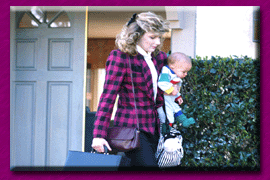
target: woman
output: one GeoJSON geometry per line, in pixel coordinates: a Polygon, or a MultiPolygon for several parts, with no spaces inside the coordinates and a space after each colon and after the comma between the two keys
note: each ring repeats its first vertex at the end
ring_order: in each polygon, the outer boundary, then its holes
{"type": "Polygon", "coordinates": [[[136,113],[134,105],[134,98],[130,74],[129,58],[130,60],[132,69],[136,103],[140,130],[140,147],[139,149],[126,152],[126,156],[131,158],[131,166],[158,166],[154,155],[156,150],[159,136],[159,131],[160,124],[157,113],[157,109],[163,105],[162,91],[158,91],[157,85],[158,75],[161,71],[162,66],[164,65],[167,57],[165,53],[160,51],[162,45],[164,33],[169,32],[169,24],[162,17],[150,12],[135,14],[123,28],[121,33],[116,38],[116,47],[119,49],[111,51],[106,63],[106,75],[105,79],[104,90],[101,96],[94,125],[93,138],[92,147],[99,152],[104,152],[104,144],[110,150],[112,150],[105,139],[107,135],[107,129],[109,126],[111,116],[117,93],[119,96],[118,105],[114,120],[114,126],[125,127],[136,127],[136,113]]]}

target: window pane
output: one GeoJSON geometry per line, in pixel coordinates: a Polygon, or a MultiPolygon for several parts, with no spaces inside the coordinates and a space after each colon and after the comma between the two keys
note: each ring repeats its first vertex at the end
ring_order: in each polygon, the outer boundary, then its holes
{"type": "Polygon", "coordinates": [[[45,13],[38,7],[35,6],[31,8],[31,12],[35,17],[38,21],[39,19],[39,22],[43,23],[44,21],[44,17],[45,13]]]}
{"type": "Polygon", "coordinates": [[[62,12],[64,13],[61,13],[59,17],[54,20],[50,25],[50,27],[54,28],[61,27],[71,27],[71,25],[70,21],[66,12],[62,12]]]}
{"type": "Polygon", "coordinates": [[[30,17],[28,17],[30,16],[26,13],[25,12],[19,24],[19,28],[34,28],[38,27],[38,24],[30,17]]]}
{"type": "Polygon", "coordinates": [[[50,20],[59,12],[52,11],[48,11],[47,14],[46,23],[50,22],[50,20]]]}

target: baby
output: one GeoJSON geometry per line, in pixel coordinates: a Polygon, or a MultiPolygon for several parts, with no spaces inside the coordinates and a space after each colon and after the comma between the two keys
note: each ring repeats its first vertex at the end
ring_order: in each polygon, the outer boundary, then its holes
{"type": "MultiPolygon", "coordinates": [[[[188,127],[196,122],[193,118],[188,118],[182,113],[180,105],[183,103],[183,100],[179,91],[180,91],[182,84],[182,79],[186,77],[188,72],[192,68],[192,64],[191,59],[184,54],[182,53],[177,52],[172,54],[168,57],[168,65],[164,66],[162,69],[158,82],[158,86],[164,93],[165,108],[167,116],[168,121],[169,119],[169,124],[172,128],[172,124],[176,122],[181,123],[184,127],[188,127]]],[[[162,124],[165,125],[165,115],[163,111],[162,107],[158,109],[159,116],[162,124]]],[[[162,130],[167,129],[162,127],[162,130]]]]}

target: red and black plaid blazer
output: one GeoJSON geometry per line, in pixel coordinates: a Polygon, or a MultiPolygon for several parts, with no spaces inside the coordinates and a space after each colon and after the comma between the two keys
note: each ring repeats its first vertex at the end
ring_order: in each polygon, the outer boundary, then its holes
{"type": "MultiPolygon", "coordinates": [[[[137,109],[140,129],[154,134],[156,126],[159,128],[159,121],[156,109],[162,106],[164,102],[161,89],[158,91],[155,104],[154,97],[152,78],[150,70],[143,56],[139,54],[135,56],[131,56],[118,50],[113,50],[108,57],[106,64],[106,74],[104,88],[100,100],[96,114],[96,119],[94,125],[93,137],[99,137],[106,138],[107,134],[107,129],[109,126],[114,105],[117,94],[119,95],[118,105],[114,120],[114,126],[127,127],[136,127],[136,116],[134,102],[134,97],[132,89],[132,84],[130,74],[129,57],[130,59],[133,76],[133,79],[137,109]]],[[[152,55],[152,59],[159,75],[161,70],[167,59],[167,55],[163,52],[159,52],[157,56],[152,55]]]]}

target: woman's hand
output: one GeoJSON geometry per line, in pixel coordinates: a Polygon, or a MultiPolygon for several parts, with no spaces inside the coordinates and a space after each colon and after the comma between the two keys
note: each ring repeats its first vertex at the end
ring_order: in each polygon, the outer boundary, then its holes
{"type": "Polygon", "coordinates": [[[179,91],[179,87],[177,85],[173,85],[173,89],[174,88],[172,92],[169,94],[165,92],[163,93],[166,95],[173,96],[177,95],[179,91]]]}
{"type": "Polygon", "coordinates": [[[104,144],[108,149],[110,151],[112,150],[107,141],[103,138],[93,138],[92,144],[92,148],[93,148],[97,151],[102,153],[103,151],[104,153],[104,144]]]}
{"type": "Polygon", "coordinates": [[[178,89],[176,88],[174,88],[173,93],[172,91],[171,95],[174,96],[178,94],[178,89]]]}
{"type": "Polygon", "coordinates": [[[179,90],[179,88],[177,84],[176,84],[174,85],[173,86],[174,89],[173,92],[170,94],[174,96],[178,94],[179,90]]]}

